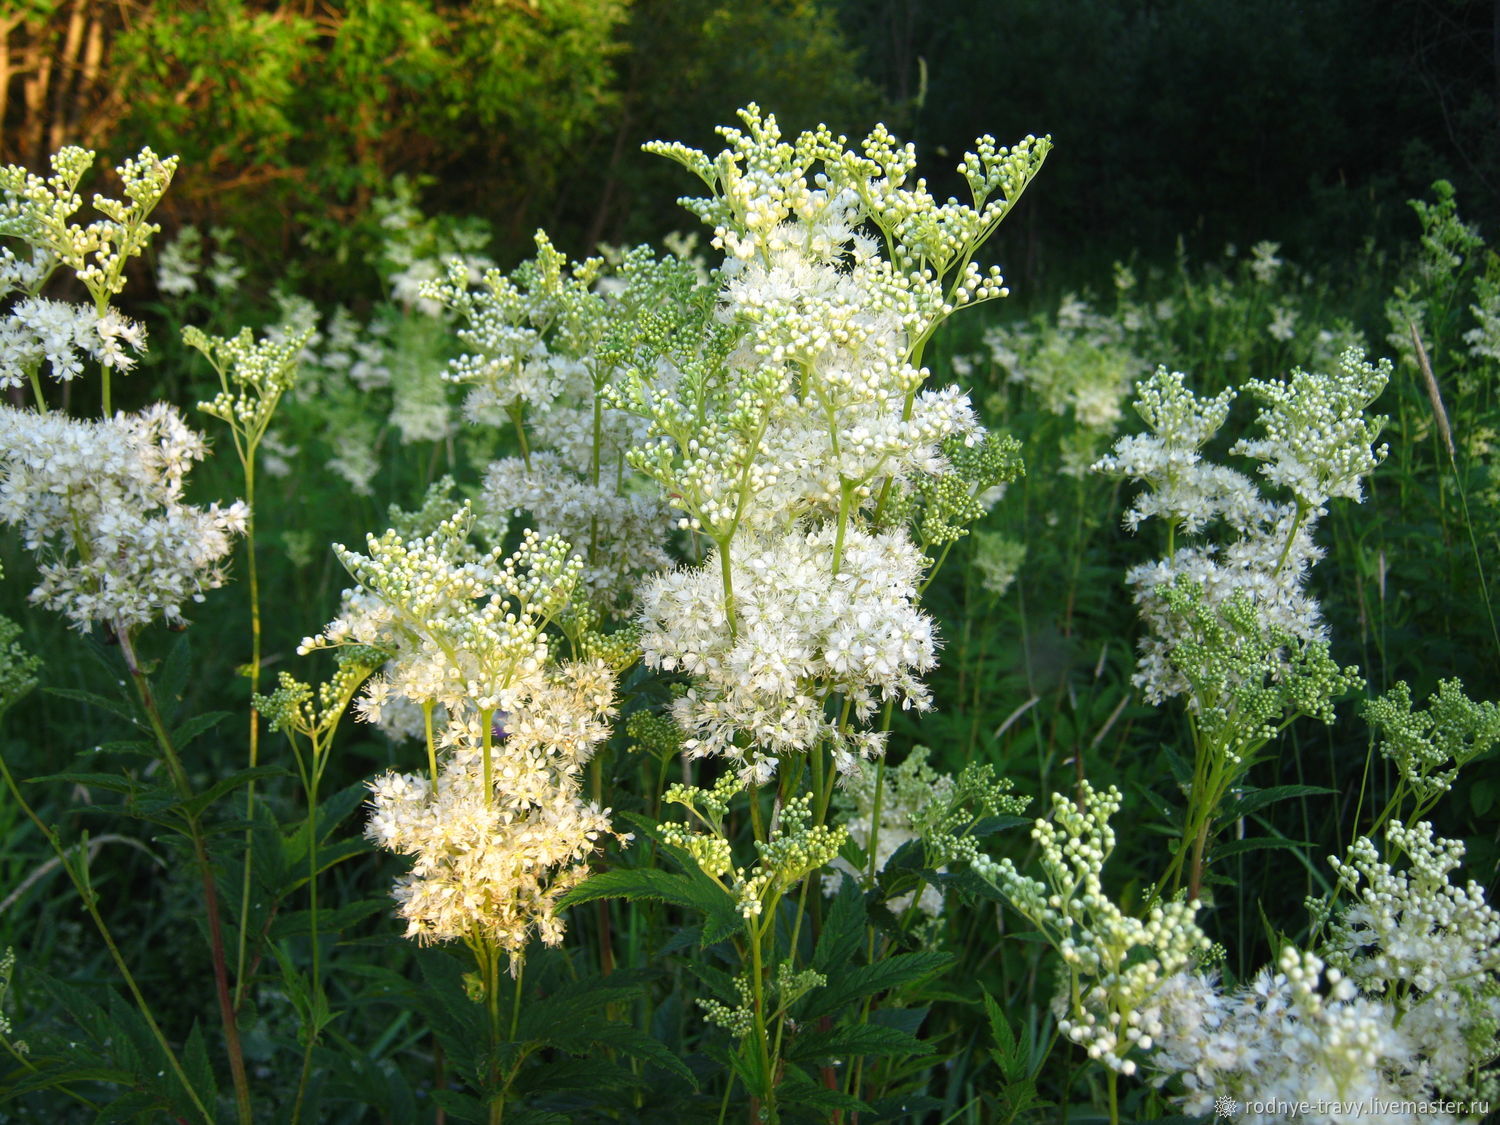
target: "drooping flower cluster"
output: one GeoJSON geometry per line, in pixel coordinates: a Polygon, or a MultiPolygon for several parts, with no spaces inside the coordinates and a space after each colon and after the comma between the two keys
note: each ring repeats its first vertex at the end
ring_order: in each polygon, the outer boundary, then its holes
{"type": "Polygon", "coordinates": [[[1088,1056],[1125,1075],[1135,1074],[1137,1063],[1130,1054],[1150,1050],[1159,1034],[1150,1019],[1168,982],[1203,958],[1212,945],[1194,920],[1198,904],[1179,901],[1154,903],[1143,920],[1123,911],[1103,890],[1102,871],[1116,841],[1108,820],[1120,808],[1121,794],[1113,787],[1102,793],[1081,781],[1078,803],[1063,795],[1053,795],[1052,820],[1038,819],[1031,835],[1040,848],[1045,882],[1021,875],[1007,857],[994,868],[994,879],[1016,910],[1032,921],[1060,954],[1064,967],[1063,987],[1053,1001],[1061,1033],[1087,1049],[1088,1056]]]}
{"type": "Polygon", "coordinates": [[[128,630],[161,616],[170,622],[181,622],[183,606],[225,582],[223,564],[248,515],[244,503],[198,508],[183,502],[185,478],[192,462],[204,457],[205,445],[171,406],[156,404],[142,412],[96,421],[79,421],[60,415],[0,408],[0,522],[18,527],[28,548],[38,554],[41,579],[31,599],[63,612],[80,631],[97,621],[128,630]]]}
{"type": "Polygon", "coordinates": [[[833,691],[849,701],[856,719],[867,720],[880,701],[899,700],[905,707],[928,708],[930,696],[919,677],[935,665],[936,641],[932,620],[915,606],[923,559],[908,538],[898,530],[874,534],[851,527],[844,536],[842,566],[834,576],[827,569],[837,529],[827,524],[816,530],[762,538],[743,537],[728,565],[735,623],[732,629],[725,611],[721,566],[716,558],[697,568],[684,567],[654,577],[641,595],[642,648],[647,666],[692,674],[695,683],[674,704],[674,714],[688,736],[683,745],[690,756],[721,755],[736,763],[745,776],[767,781],[783,754],[809,751],[823,738],[832,742],[835,764],[843,772],[853,772],[859,760],[881,754],[884,739],[875,731],[846,731],[825,713],[823,701],[833,691]]]}

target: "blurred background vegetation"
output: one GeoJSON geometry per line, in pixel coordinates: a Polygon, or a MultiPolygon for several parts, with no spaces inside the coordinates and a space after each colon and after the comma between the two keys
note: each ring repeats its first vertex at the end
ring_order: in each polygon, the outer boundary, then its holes
{"type": "Polygon", "coordinates": [[[323,285],[348,285],[337,269],[367,234],[368,201],[397,173],[432,177],[423,199],[428,209],[486,218],[497,232],[502,264],[526,255],[534,228],[545,225],[565,251],[582,255],[598,243],[655,239],[684,223],[671,201],[683,188],[672,169],[638,151],[641,141],[666,137],[705,147],[736,108],[754,98],[794,130],[822,120],[855,136],[879,118],[919,144],[933,182],[945,187],[962,148],[980,131],[1007,141],[1030,131],[1057,139],[1044,184],[1008,227],[1000,258],[1019,281],[1068,280],[1132,252],[1168,258],[1179,235],[1196,254],[1272,236],[1301,260],[1411,233],[1406,203],[1439,177],[1453,181],[1468,217],[1489,228],[1500,206],[1500,5],[1480,0],[768,0],[9,0],[0,7],[0,160],[37,166],[65,142],[121,153],[147,142],[184,160],[165,221],[228,225],[242,232],[265,270],[277,272],[303,237],[328,251],[323,285]]]}

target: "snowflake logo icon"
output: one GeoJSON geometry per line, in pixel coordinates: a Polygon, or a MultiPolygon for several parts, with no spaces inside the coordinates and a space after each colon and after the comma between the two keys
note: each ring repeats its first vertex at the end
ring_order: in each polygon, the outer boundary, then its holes
{"type": "Polygon", "coordinates": [[[1237,1101],[1226,1095],[1221,1095],[1215,1098],[1214,1107],[1214,1117],[1216,1121],[1221,1118],[1228,1119],[1238,1114],[1240,1107],[1237,1101]]]}

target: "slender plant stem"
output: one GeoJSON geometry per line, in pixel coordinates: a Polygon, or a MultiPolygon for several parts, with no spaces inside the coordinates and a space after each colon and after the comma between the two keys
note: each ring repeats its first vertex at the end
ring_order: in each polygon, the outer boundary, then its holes
{"type": "MultiPolygon", "coordinates": [[[[255,483],[253,456],[243,460],[247,513],[246,521],[247,575],[251,625],[251,658],[247,669],[251,701],[248,718],[248,767],[253,770],[258,766],[259,712],[254,702],[259,690],[262,637],[257,560],[255,545],[255,483]]],[[[244,837],[244,857],[236,959],[234,1004],[237,1012],[241,1006],[247,981],[246,971],[254,856],[252,827],[256,781],[252,778],[246,785],[246,827],[244,837]]]]}
{"type": "MultiPolygon", "coordinates": [[[[234,1085],[237,1117],[241,1125],[252,1125],[253,1118],[247,1077],[230,987],[215,878],[203,831],[197,815],[185,816],[186,827],[203,887],[210,948],[222,1026],[234,1085]]],[[[148,679],[138,664],[129,630],[121,621],[114,626],[123,658],[167,766],[182,799],[187,800],[193,796],[190,780],[163,721],[148,679]]]]}
{"type": "Polygon", "coordinates": [[[92,888],[74,867],[57,835],[38,815],[26,800],[4,758],[0,754],[0,770],[9,791],[19,807],[49,843],[73,885],[142,1015],[177,1078],[208,1125],[214,1125],[214,1117],[205,1106],[156,1020],[150,1007],[122,955],[106,923],[98,910],[92,888]]]}

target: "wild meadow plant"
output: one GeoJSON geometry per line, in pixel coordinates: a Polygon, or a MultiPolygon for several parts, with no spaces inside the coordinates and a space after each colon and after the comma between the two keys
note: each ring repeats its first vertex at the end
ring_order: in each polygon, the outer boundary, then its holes
{"type": "MultiPolygon", "coordinates": [[[[1479,1121],[1500,1051],[1500,921],[1478,883],[1457,884],[1464,844],[1436,834],[1433,810],[1500,742],[1498,712],[1446,679],[1423,710],[1403,682],[1369,701],[1368,785],[1302,922],[1278,912],[1266,969],[1235,972],[1256,950],[1222,872],[1272,805],[1336,796],[1328,786],[1262,784],[1303,716],[1325,723],[1365,682],[1338,658],[1313,576],[1330,512],[1365,499],[1392,453],[1374,409],[1395,369],[1356,350],[1307,351],[1314,369],[1193,391],[1188,376],[1147,366],[1150,341],[1123,277],[1116,318],[1077,305],[1056,325],[990,334],[990,351],[1019,381],[981,408],[929,370],[935,334],[954,314],[1008,294],[981,249],[1039,172],[1050,141],[980,139],[958,167],[971,198],[939,201],[914,174],[917,156],[880,126],[855,147],[822,127],[792,138],[752,105],[715,156],[667,142],[648,146],[703,182],[684,205],[708,227],[721,262],[640,247],[573,262],[539,231],[533,259],[502,272],[471,225],[426,220],[405,182],[378,209],[389,240],[372,261],[391,300],[356,315],[282,292],[266,329],[214,336],[238,277],[191,234],[158,259],[159,287],[214,377],[200,403],[237,457],[241,502],[190,505],[187,472],[207,448],[168,403],[112,414],[109,380],[144,354],[144,329],[111,306],[175,165],[147,152],[120,167],[128,202],[97,200],[94,225],[71,226],[88,154],[61,153],[51,179],[1,172],[4,306],[0,384],[33,401],[0,408],[0,518],[37,562],[31,601],[60,614],[129,676],[124,700],[52,683],[48,690],[103,711],[128,735],[24,785],[1,758],[10,795],[54,853],[24,882],[66,873],[128,993],[0,960],[0,1038],[12,1060],[0,1091],[22,1119],[240,1121],[1052,1121],[1088,1104],[1114,1122],[1172,1112],[1271,1122],[1273,1101],[1451,1101],[1445,1121],[1479,1121]],[[1142,625],[1135,672],[1092,741],[1076,735],[1069,783],[1039,820],[1022,817],[1056,759],[999,761],[1002,738],[1041,700],[1003,699],[967,652],[983,628],[941,626],[932,605],[958,585],[993,608],[1041,558],[1082,593],[1100,570],[1084,534],[1106,525],[1108,480],[1140,484],[1123,518],[1131,534],[1160,520],[1160,556],[1125,573],[1142,625]],[[96,846],[56,794],[71,785],[108,817],[179,838],[196,886],[162,899],[215,1000],[217,1033],[199,1023],[191,970],[164,989],[137,919],[105,910],[96,846]],[[313,556],[327,525],[293,526],[287,480],[373,495],[407,447],[406,509],[332,557],[352,579],[331,619],[297,646],[308,673],[270,640],[308,612],[268,571],[313,556]],[[246,632],[214,640],[241,667],[240,722],[188,707],[190,671],[185,610],[225,583],[242,543],[246,632]],[[1031,447],[1074,499],[1073,543],[1039,517],[1024,541],[973,528],[1015,502],[1031,447]],[[1129,816],[1120,755],[1147,756],[1150,709],[1181,702],[1182,750],[1159,746],[1143,815],[1129,816]],[[966,667],[964,740],[926,739],[947,640],[966,667]],[[75,383],[96,366],[101,417],[77,417],[75,383]],[[1259,402],[1254,431],[1225,430],[1238,389],[1259,402]],[[65,266],[92,304],[41,296],[65,266]],[[1018,393],[1056,421],[1019,433],[1018,393]],[[988,739],[977,732],[987,707],[1010,715],[988,739]],[[1121,435],[1130,390],[1145,431],[1121,435]]],[[[0,718],[47,676],[0,618],[0,718]]],[[[1267,339],[1303,348],[1304,323],[1266,291],[1267,339]]],[[[1270,242],[1255,247],[1239,284],[1269,287],[1286,265],[1270,242]]]]}

